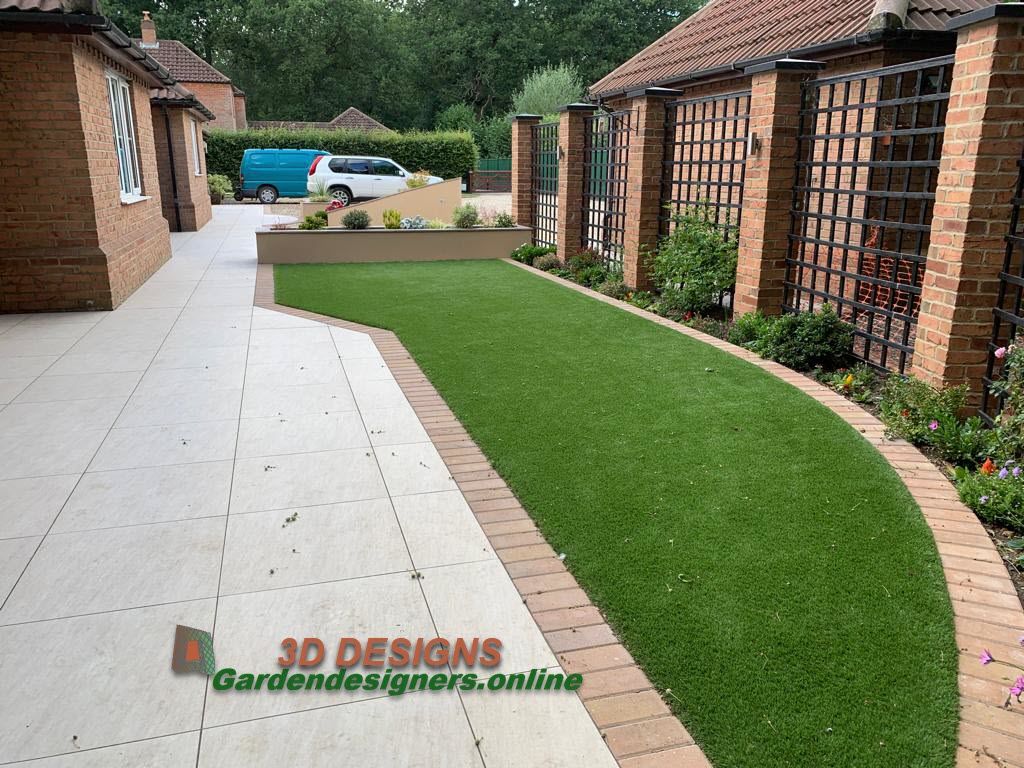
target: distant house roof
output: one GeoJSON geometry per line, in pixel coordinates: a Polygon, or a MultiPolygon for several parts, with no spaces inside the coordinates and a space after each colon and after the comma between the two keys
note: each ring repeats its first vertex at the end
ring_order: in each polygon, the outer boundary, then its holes
{"type": "MultiPolygon", "coordinates": [[[[663,84],[743,63],[795,54],[802,50],[843,40],[853,43],[868,31],[876,7],[887,9],[901,4],[874,0],[711,0],[707,5],[651,45],[591,86],[590,93],[595,97],[663,84]]],[[[996,4],[996,0],[911,0],[901,24],[903,29],[928,33],[943,32],[947,21],[958,15],[996,4]]]]}
{"type": "Polygon", "coordinates": [[[304,121],[277,121],[273,120],[265,121],[249,121],[249,127],[258,129],[271,128],[283,128],[291,130],[316,129],[321,130],[334,130],[387,131],[391,130],[378,121],[370,117],[354,107],[350,107],[328,122],[304,121]]]}
{"type": "Polygon", "coordinates": [[[132,41],[162,64],[180,82],[231,83],[230,79],[178,40],[158,40],[154,43],[146,43],[139,39],[132,41]]]}
{"type": "Polygon", "coordinates": [[[367,131],[382,130],[391,130],[378,121],[370,117],[355,107],[349,107],[330,121],[331,126],[337,128],[367,131]]]}

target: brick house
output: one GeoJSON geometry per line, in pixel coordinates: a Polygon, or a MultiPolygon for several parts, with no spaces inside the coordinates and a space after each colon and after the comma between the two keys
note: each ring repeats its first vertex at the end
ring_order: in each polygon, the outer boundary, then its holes
{"type": "MultiPolygon", "coordinates": [[[[112,309],[120,304],[171,256],[168,222],[163,213],[158,143],[162,134],[154,125],[151,96],[176,103],[172,111],[182,120],[205,121],[210,114],[169,72],[105,18],[94,0],[2,0],[0,6],[0,157],[0,312],[52,310],[112,309]]],[[[203,176],[194,183],[197,199],[210,206],[203,176]]],[[[201,147],[193,143],[189,150],[201,154],[201,147]]]]}
{"type": "Polygon", "coordinates": [[[284,128],[292,130],[310,129],[331,130],[355,130],[367,132],[376,131],[391,131],[388,127],[354,107],[349,107],[329,121],[322,122],[312,121],[251,121],[250,128],[284,128]]]}
{"type": "Polygon", "coordinates": [[[208,190],[205,146],[202,126],[214,119],[214,115],[192,94],[180,88],[163,87],[151,91],[150,100],[163,215],[168,222],[171,231],[195,231],[201,229],[212,217],[211,201],[208,190]]]}
{"type": "Polygon", "coordinates": [[[208,126],[233,130],[243,130],[247,127],[245,94],[226,76],[178,40],[162,40],[158,38],[155,24],[149,12],[145,10],[141,24],[141,39],[134,40],[139,47],[165,67],[170,74],[216,115],[208,126]]]}

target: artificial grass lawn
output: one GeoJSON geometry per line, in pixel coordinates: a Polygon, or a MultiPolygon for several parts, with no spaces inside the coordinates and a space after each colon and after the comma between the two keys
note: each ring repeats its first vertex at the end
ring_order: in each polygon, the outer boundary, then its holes
{"type": "Polygon", "coordinates": [[[957,716],[956,658],[951,609],[933,540],[916,504],[880,455],[852,428],[810,398],[748,363],[499,261],[276,266],[277,302],[395,331],[534,519],[654,682],[717,767],[948,766],[953,762],[957,716]]]}

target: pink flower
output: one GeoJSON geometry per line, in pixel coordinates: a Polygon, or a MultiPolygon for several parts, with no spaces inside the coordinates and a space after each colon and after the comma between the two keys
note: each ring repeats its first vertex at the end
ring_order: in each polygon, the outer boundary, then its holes
{"type": "Polygon", "coordinates": [[[992,662],[994,658],[986,648],[980,655],[980,660],[983,665],[987,665],[992,662]]]}
{"type": "Polygon", "coordinates": [[[1010,695],[1016,697],[1019,701],[1022,694],[1024,694],[1024,676],[1018,676],[1014,684],[1010,689],[1010,695]]]}
{"type": "Polygon", "coordinates": [[[1007,347],[1000,347],[994,351],[994,356],[998,359],[1003,359],[1007,352],[1007,347]]]}
{"type": "Polygon", "coordinates": [[[939,423],[938,421],[933,419],[929,424],[928,426],[929,430],[934,431],[938,429],[939,427],[939,423]]]}

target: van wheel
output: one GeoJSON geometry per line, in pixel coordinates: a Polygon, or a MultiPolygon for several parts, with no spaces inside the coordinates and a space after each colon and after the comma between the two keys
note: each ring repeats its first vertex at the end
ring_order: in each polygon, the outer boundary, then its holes
{"type": "Polygon", "coordinates": [[[276,202],[278,198],[278,192],[273,186],[265,185],[258,188],[256,197],[262,204],[272,204],[276,202]]]}
{"type": "Polygon", "coordinates": [[[234,193],[233,197],[236,201],[241,202],[242,202],[244,198],[242,193],[240,190],[236,190],[234,193]]]}
{"type": "Polygon", "coordinates": [[[330,190],[331,197],[336,200],[339,200],[346,207],[350,204],[352,199],[350,190],[345,187],[335,187],[330,190]]]}

